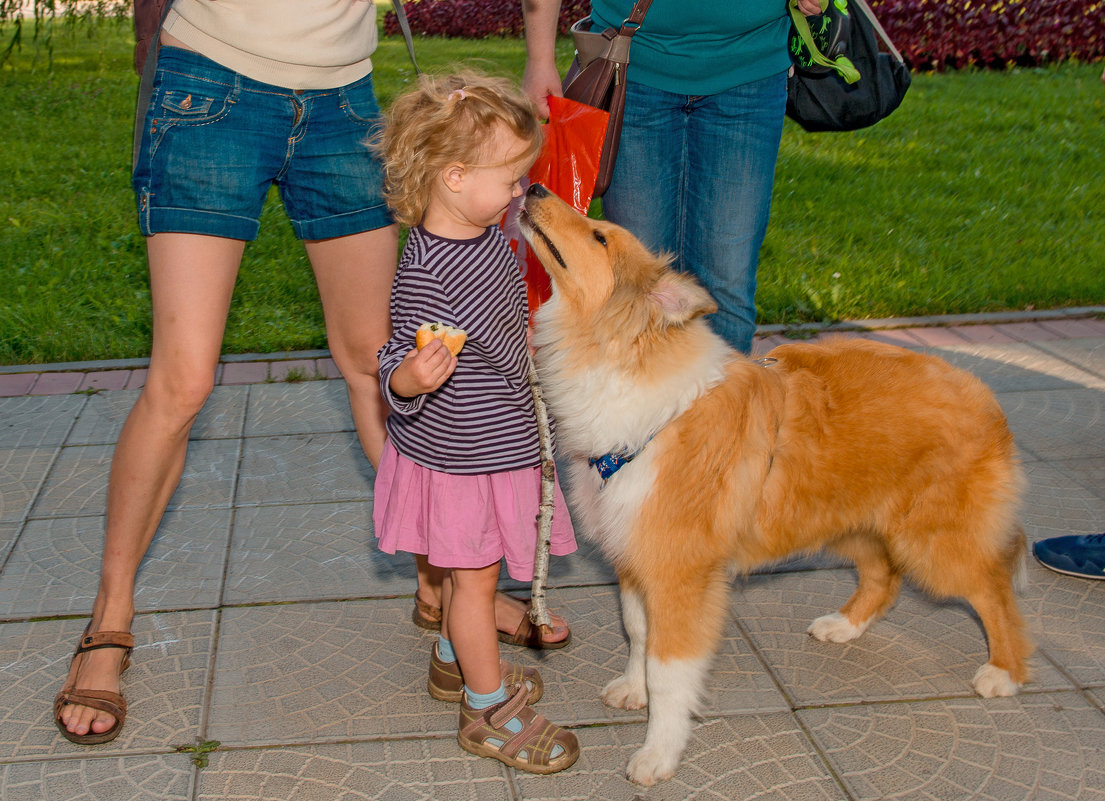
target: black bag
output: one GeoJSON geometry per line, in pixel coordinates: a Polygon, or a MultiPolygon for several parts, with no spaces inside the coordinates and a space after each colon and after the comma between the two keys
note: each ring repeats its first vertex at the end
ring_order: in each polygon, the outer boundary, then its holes
{"type": "Polygon", "coordinates": [[[822,16],[831,17],[828,21],[813,18],[804,32],[795,0],[790,0],[789,6],[795,23],[792,29],[791,50],[794,67],[788,81],[787,115],[807,131],[849,131],[871,126],[898,108],[911,82],[910,74],[904,60],[874,16],[865,0],[830,1],[822,16]],[[833,42],[832,59],[818,59],[819,40],[833,42]],[[848,67],[854,67],[860,77],[850,84],[847,80],[848,67]],[[847,24],[833,24],[832,15],[846,15],[847,24]],[[876,32],[890,52],[880,52],[876,32]],[[806,38],[810,28],[814,29],[814,37],[806,38]],[[850,13],[849,9],[856,9],[860,13],[850,13]],[[840,50],[847,58],[840,59],[840,50]]]}
{"type": "Polygon", "coordinates": [[[572,29],[577,45],[576,59],[564,80],[563,97],[609,112],[609,119],[600,157],[599,171],[593,196],[600,197],[608,189],[617,155],[625,103],[627,69],[632,38],[643,20],[652,0],[637,0],[629,16],[617,32],[612,28],[600,33],[591,32],[589,17],[577,22],[572,29]]]}

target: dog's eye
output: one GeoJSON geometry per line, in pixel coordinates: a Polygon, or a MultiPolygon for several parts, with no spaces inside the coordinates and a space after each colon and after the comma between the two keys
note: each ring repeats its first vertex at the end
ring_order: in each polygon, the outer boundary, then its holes
{"type": "Polygon", "coordinates": [[[598,230],[594,230],[593,235],[594,239],[601,245],[605,248],[607,245],[607,241],[604,235],[598,230]]]}

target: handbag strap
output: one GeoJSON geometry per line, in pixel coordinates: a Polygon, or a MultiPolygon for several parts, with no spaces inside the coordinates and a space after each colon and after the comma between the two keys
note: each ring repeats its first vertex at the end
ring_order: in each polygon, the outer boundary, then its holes
{"type": "MultiPolygon", "coordinates": [[[[847,83],[853,83],[860,78],[851,62],[846,58],[841,56],[834,60],[829,59],[821,53],[814,40],[805,15],[798,9],[797,0],[790,0],[788,6],[795,29],[808,49],[812,61],[822,66],[836,69],[847,83]],[[848,78],[851,73],[855,74],[854,78],[848,78]]],[[[868,21],[890,53],[900,63],[904,63],[904,59],[873,12],[866,0],[847,0],[855,5],[868,21]]],[[[821,0],[821,9],[823,13],[831,0],[821,0]]]]}
{"type": "MultiPolygon", "coordinates": [[[[652,3],[652,0],[637,0],[632,9],[629,16],[623,22],[621,27],[617,34],[630,40],[640,27],[652,3]]],[[[627,50],[629,45],[627,40],[626,46],[627,50]]],[[[628,60],[628,51],[626,55],[626,60],[628,60]]]]}
{"type": "Polygon", "coordinates": [[[405,10],[403,0],[392,0],[392,4],[397,17],[398,23],[406,44],[408,54],[413,66],[416,75],[422,74],[416,60],[411,29],[409,23],[405,10]]]}
{"type": "Polygon", "coordinates": [[[634,30],[640,27],[651,5],[652,0],[637,0],[630,13],[629,17],[623,21],[623,29],[628,25],[633,24],[634,30]]]}
{"type": "MultiPolygon", "coordinates": [[[[602,58],[608,61],[616,62],[623,65],[627,65],[629,61],[629,54],[632,38],[640,27],[653,0],[637,0],[632,9],[629,16],[623,22],[619,30],[610,38],[610,42],[602,58]]],[[[603,35],[610,33],[614,29],[609,29],[603,35]]]]}
{"type": "Polygon", "coordinates": [[[160,48],[160,33],[172,4],[172,0],[167,0],[164,5],[157,28],[150,42],[149,49],[146,56],[140,81],[136,106],[132,155],[132,172],[137,167],[139,152],[143,130],[143,124],[151,99],[157,59],[160,48]]]}
{"type": "MultiPolygon", "coordinates": [[[[136,168],[143,130],[142,128],[152,95],[157,58],[160,48],[160,36],[163,25],[172,4],[172,0],[167,0],[163,8],[156,32],[151,40],[140,81],[136,107],[132,156],[132,172],[136,168]]],[[[392,0],[393,5],[406,45],[416,75],[420,75],[421,71],[416,61],[411,30],[402,0],[392,0]]],[[[651,4],[650,0],[645,5],[651,4]]]]}
{"type": "MultiPolygon", "coordinates": [[[[792,24],[808,50],[811,62],[820,66],[836,70],[844,81],[849,84],[855,83],[862,77],[849,59],[843,55],[830,59],[822,53],[814,38],[807,18],[798,7],[798,0],[789,0],[788,7],[792,20],[792,24]]],[[[830,0],[820,0],[822,14],[827,10],[830,0]]]]}
{"type": "Polygon", "coordinates": [[[849,0],[858,6],[860,10],[872,25],[874,29],[895,59],[901,63],[904,63],[904,59],[901,54],[891,41],[886,31],[876,18],[866,0],[849,0]]]}

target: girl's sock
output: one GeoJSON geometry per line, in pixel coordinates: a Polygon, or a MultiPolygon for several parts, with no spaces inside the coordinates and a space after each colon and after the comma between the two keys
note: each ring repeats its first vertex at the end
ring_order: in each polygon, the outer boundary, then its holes
{"type": "MultiPolygon", "coordinates": [[[[474,709],[484,709],[507,700],[508,696],[504,685],[500,684],[499,689],[489,694],[476,694],[465,685],[464,689],[467,699],[468,706],[474,709]]],[[[504,728],[515,734],[522,730],[522,723],[516,716],[504,724],[504,728]]],[[[550,755],[553,759],[563,753],[563,748],[557,744],[550,755]]],[[[504,745],[502,741],[490,738],[486,741],[498,747],[504,745]]],[[[520,754],[526,754],[524,749],[520,754]]]]}
{"type": "Polygon", "coordinates": [[[456,656],[451,641],[447,639],[443,636],[439,635],[439,639],[437,645],[437,651],[439,659],[443,662],[447,663],[456,662],[456,656]]]}
{"type": "Polygon", "coordinates": [[[509,696],[507,694],[505,685],[501,683],[498,689],[488,694],[475,693],[465,684],[464,691],[468,700],[468,705],[473,709],[484,709],[507,700],[509,696]]]}
{"type": "MultiPolygon", "coordinates": [[[[464,690],[470,708],[480,710],[508,700],[508,696],[504,685],[500,684],[497,690],[489,694],[483,694],[475,693],[465,685],[464,690]]],[[[522,725],[518,718],[513,718],[505,724],[505,728],[514,733],[521,731],[522,725]]]]}

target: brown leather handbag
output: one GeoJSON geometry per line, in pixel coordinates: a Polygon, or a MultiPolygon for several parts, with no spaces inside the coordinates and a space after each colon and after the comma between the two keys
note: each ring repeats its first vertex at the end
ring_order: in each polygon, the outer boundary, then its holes
{"type": "Polygon", "coordinates": [[[170,0],[134,0],[133,9],[133,22],[135,33],[135,46],[134,59],[136,72],[142,76],[147,57],[151,51],[151,47],[161,28],[170,0]]]}
{"type": "Polygon", "coordinates": [[[563,90],[564,97],[607,111],[610,115],[602,150],[594,197],[604,195],[609,185],[617,155],[625,103],[626,85],[626,71],[629,61],[632,38],[642,23],[652,0],[637,0],[628,18],[624,20],[620,29],[609,28],[601,32],[590,31],[590,16],[571,26],[577,49],[576,58],[564,81],[563,90]]]}

